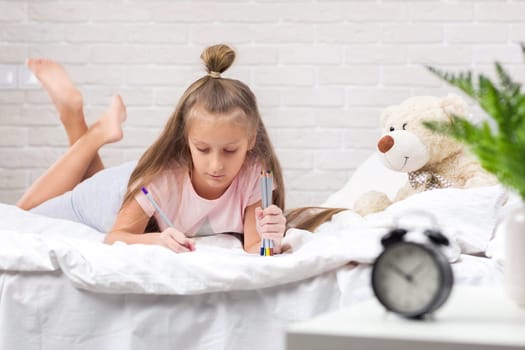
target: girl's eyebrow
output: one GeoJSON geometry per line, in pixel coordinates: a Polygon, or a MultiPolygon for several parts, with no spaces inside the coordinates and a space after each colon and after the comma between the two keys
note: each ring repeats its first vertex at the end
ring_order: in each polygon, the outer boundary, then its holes
{"type": "MultiPolygon", "coordinates": [[[[200,140],[194,139],[190,139],[192,140],[190,141],[196,145],[208,146],[209,144],[206,142],[200,140]]],[[[221,145],[224,146],[228,146],[240,144],[241,140],[237,140],[221,145]]]]}

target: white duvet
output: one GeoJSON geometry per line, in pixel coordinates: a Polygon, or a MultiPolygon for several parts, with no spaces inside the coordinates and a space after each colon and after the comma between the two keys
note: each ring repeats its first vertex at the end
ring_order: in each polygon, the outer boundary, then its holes
{"type": "Polygon", "coordinates": [[[63,271],[78,288],[104,293],[171,294],[197,294],[221,291],[260,289],[306,279],[340,267],[352,261],[366,263],[372,262],[380,251],[380,239],[395,222],[409,226],[415,223],[406,214],[416,209],[432,213],[436,219],[439,227],[450,239],[452,243],[446,253],[451,261],[455,261],[460,253],[477,254],[485,252],[493,234],[497,218],[505,197],[505,190],[500,186],[472,189],[447,189],[430,191],[414,195],[403,201],[396,203],[383,212],[362,217],[350,211],[343,212],[335,216],[332,221],[321,226],[315,233],[294,229],[288,231],[284,241],[290,248],[285,254],[271,257],[262,257],[245,253],[237,239],[224,235],[202,238],[197,241],[195,253],[176,254],[162,247],[119,243],[108,245],[102,244],[103,234],[81,224],[39,216],[8,205],[0,205],[0,269],[15,271],[63,271]]]}

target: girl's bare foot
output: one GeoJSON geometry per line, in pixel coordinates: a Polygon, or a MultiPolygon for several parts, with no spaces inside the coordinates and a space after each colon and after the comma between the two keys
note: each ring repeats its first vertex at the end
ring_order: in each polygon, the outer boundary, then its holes
{"type": "Polygon", "coordinates": [[[79,122],[71,119],[81,119],[81,122],[85,124],[82,110],[83,106],[82,96],[78,89],[73,84],[67,73],[62,66],[53,60],[45,59],[27,59],[27,66],[39,80],[55,105],[59,113],[62,123],[67,126],[69,124],[79,122]]]}
{"type": "Polygon", "coordinates": [[[122,124],[126,120],[127,116],[126,111],[126,107],[123,102],[122,98],[118,95],[114,95],[110,105],[104,114],[96,123],[99,128],[102,131],[105,143],[110,143],[118,141],[122,139],[123,135],[122,124]]]}

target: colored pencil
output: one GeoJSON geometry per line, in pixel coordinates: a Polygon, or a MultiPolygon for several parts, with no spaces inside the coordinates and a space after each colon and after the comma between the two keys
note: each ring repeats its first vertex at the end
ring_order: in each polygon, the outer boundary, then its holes
{"type": "MultiPolygon", "coordinates": [[[[267,172],[261,171],[261,198],[262,208],[265,209],[272,204],[273,176],[271,170],[265,171],[267,172]]],[[[274,245],[272,240],[265,238],[261,240],[260,256],[273,256],[273,247],[274,245]]]]}
{"type": "Polygon", "coordinates": [[[145,187],[140,188],[142,191],[153,206],[155,209],[159,214],[165,223],[168,227],[174,227],[173,223],[171,221],[167,216],[154,199],[153,197],[145,187]]]}

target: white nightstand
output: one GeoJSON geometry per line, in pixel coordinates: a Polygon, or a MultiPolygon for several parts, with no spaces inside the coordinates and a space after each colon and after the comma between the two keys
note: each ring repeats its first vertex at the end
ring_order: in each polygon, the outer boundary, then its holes
{"type": "Polygon", "coordinates": [[[286,339],[287,350],[333,350],[338,349],[365,350],[409,350],[414,349],[435,350],[439,349],[456,350],[480,350],[525,349],[525,308],[521,308],[512,302],[500,288],[455,287],[448,301],[434,316],[431,320],[421,321],[406,320],[388,312],[374,299],[357,304],[346,309],[316,317],[311,320],[293,325],[287,330],[286,339]]]}

